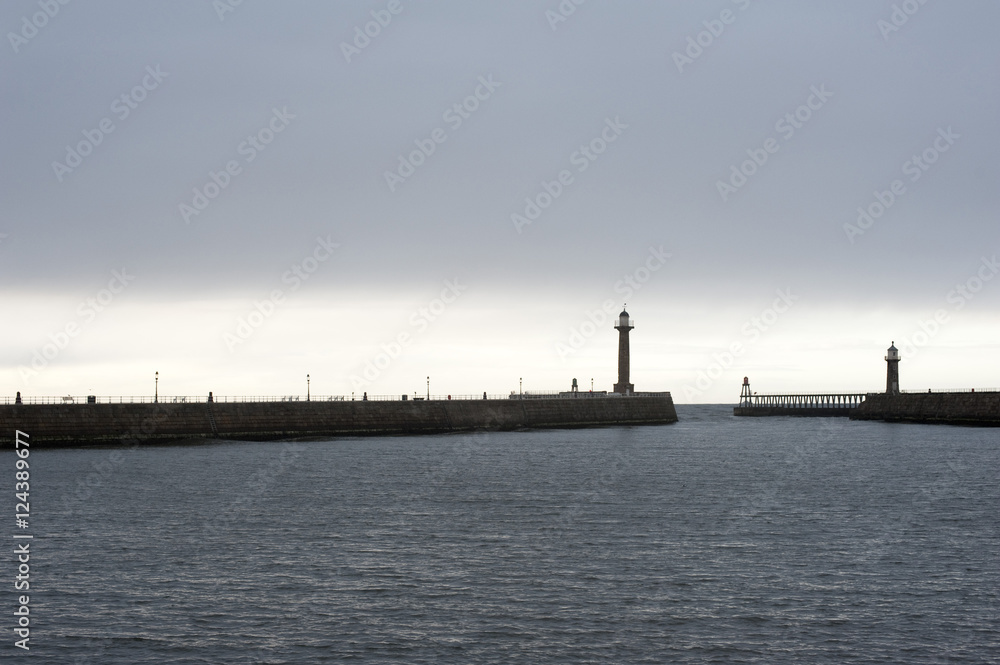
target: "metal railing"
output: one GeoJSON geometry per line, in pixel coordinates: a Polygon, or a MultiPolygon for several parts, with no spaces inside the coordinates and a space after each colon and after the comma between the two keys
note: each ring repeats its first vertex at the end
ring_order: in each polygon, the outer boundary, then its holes
{"type": "Polygon", "coordinates": [[[775,408],[798,409],[852,409],[860,405],[868,395],[864,393],[815,393],[811,394],[754,394],[749,399],[744,395],[738,404],[739,408],[775,408]]]}
{"type": "MultiPolygon", "coordinates": [[[[976,393],[981,392],[985,393],[996,392],[1000,392],[1000,388],[980,388],[939,389],[931,389],[901,390],[900,393],[907,394],[925,394],[929,392],[936,393],[976,393]]],[[[789,396],[789,393],[755,393],[751,396],[754,398],[761,397],[782,397],[789,396]]],[[[881,389],[874,389],[851,394],[855,394],[874,395],[885,394],[885,391],[881,389]]],[[[817,392],[796,394],[794,395],[830,395],[839,393],[833,393],[818,391],[817,392]]]]}
{"type": "MultiPolygon", "coordinates": [[[[533,391],[521,393],[513,391],[508,394],[437,394],[428,396],[424,394],[366,395],[357,393],[350,395],[292,395],[288,396],[272,395],[249,395],[237,396],[213,395],[210,400],[214,403],[306,402],[379,401],[427,401],[468,400],[552,399],[595,398],[622,397],[616,393],[581,391],[575,395],[569,392],[545,391],[533,391]]],[[[20,403],[26,405],[50,405],[54,404],[71,405],[102,404],[169,404],[208,403],[209,395],[189,396],[74,396],[22,396],[20,403]]],[[[18,398],[11,396],[0,396],[0,405],[14,405],[18,398]]],[[[637,393],[637,396],[664,395],[668,393],[637,393]]]]}
{"type": "Polygon", "coordinates": [[[1000,392],[1000,389],[996,388],[967,388],[965,389],[938,389],[916,390],[902,390],[899,392],[906,394],[949,393],[991,393],[1000,392]]]}
{"type": "Polygon", "coordinates": [[[858,394],[864,395],[869,394],[876,394],[883,391],[875,390],[869,390],[865,391],[859,391],[846,393],[842,393],[829,391],[817,391],[797,393],[775,393],[755,392],[751,395],[754,397],[782,397],[792,395],[798,396],[829,395],[842,395],[849,394],[853,395],[858,394]]]}
{"type": "MultiPolygon", "coordinates": [[[[166,404],[207,403],[209,399],[208,395],[192,396],[71,396],[21,396],[21,403],[26,405],[63,404],[166,404]]],[[[369,395],[365,397],[363,393],[351,395],[291,395],[287,396],[273,395],[243,395],[239,396],[213,395],[210,400],[214,403],[306,402],[353,401],[401,401],[406,400],[425,401],[429,398],[425,395],[369,395]]],[[[472,395],[431,395],[429,400],[484,400],[484,394],[472,395]]],[[[17,398],[10,396],[0,396],[0,404],[15,405],[17,398]]],[[[486,395],[486,399],[507,399],[508,395],[486,395]]]]}

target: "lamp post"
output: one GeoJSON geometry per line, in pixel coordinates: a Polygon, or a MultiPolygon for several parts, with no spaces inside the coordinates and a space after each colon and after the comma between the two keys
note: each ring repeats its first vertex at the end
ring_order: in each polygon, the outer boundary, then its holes
{"type": "Polygon", "coordinates": [[[158,371],[156,371],[155,374],[155,384],[154,399],[154,403],[158,403],[158,371]]]}
{"type": "Polygon", "coordinates": [[[519,377],[519,399],[523,399],[523,377],[519,377]]]}
{"type": "Polygon", "coordinates": [[[593,388],[594,380],[592,377],[591,382],[591,392],[593,392],[593,388]]]}
{"type": "Polygon", "coordinates": [[[307,374],[307,401],[310,401],[310,376],[311,375],[307,374]]]}
{"type": "Polygon", "coordinates": [[[427,398],[428,402],[430,398],[429,385],[429,376],[427,376],[427,398]]]}

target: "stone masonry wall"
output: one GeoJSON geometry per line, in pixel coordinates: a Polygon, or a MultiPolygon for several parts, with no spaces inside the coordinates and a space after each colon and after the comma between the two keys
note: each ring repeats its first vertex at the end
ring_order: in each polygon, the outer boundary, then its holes
{"type": "Polygon", "coordinates": [[[0,447],[11,447],[16,428],[29,434],[32,445],[126,445],[194,439],[224,439],[267,440],[284,438],[427,433],[485,429],[508,430],[522,428],[573,427],[676,422],[677,418],[671,396],[667,393],[660,396],[594,399],[467,400],[413,401],[346,401],[214,403],[0,405],[0,447]]]}
{"type": "Polygon", "coordinates": [[[969,393],[905,393],[893,395],[879,394],[868,395],[862,405],[852,413],[851,419],[870,420],[1000,426],[1000,392],[971,392],[969,393]]]}

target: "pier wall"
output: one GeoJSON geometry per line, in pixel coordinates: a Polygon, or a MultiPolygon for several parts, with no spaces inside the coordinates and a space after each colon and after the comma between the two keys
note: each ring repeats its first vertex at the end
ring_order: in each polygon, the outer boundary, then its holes
{"type": "Polygon", "coordinates": [[[840,407],[812,407],[772,406],[755,406],[746,407],[734,407],[734,415],[738,416],[759,417],[784,416],[817,417],[846,417],[853,413],[854,408],[840,407]]]}
{"type": "Polygon", "coordinates": [[[904,393],[892,395],[884,394],[869,394],[863,403],[856,409],[852,410],[850,418],[861,420],[883,420],[893,422],[908,422],[971,425],[1000,426],[1000,392],[964,392],[960,393],[904,393]]]}
{"type": "Polygon", "coordinates": [[[435,433],[483,429],[560,428],[673,423],[678,420],[670,392],[657,395],[602,399],[462,400],[418,401],[354,401],[103,404],[40,404],[0,405],[0,446],[12,446],[15,429],[28,433],[32,445],[68,446],[79,445],[128,445],[198,439],[268,440],[294,438],[435,433]]]}

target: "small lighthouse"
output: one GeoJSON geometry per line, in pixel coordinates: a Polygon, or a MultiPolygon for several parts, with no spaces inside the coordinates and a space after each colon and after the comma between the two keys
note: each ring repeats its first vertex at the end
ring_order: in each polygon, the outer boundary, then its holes
{"type": "Polygon", "coordinates": [[[894,345],[894,340],[887,351],[885,358],[887,365],[887,373],[886,394],[899,394],[899,374],[898,367],[900,360],[898,351],[894,345]]]}
{"type": "Polygon", "coordinates": [[[629,382],[630,368],[629,331],[633,328],[632,321],[623,306],[623,310],[619,316],[618,323],[614,328],[619,331],[618,382],[614,385],[613,392],[628,395],[634,393],[634,385],[629,382]]]}
{"type": "Polygon", "coordinates": [[[745,376],[744,379],[740,397],[739,405],[740,409],[744,407],[749,408],[753,406],[752,396],[748,377],[745,376]]]}

